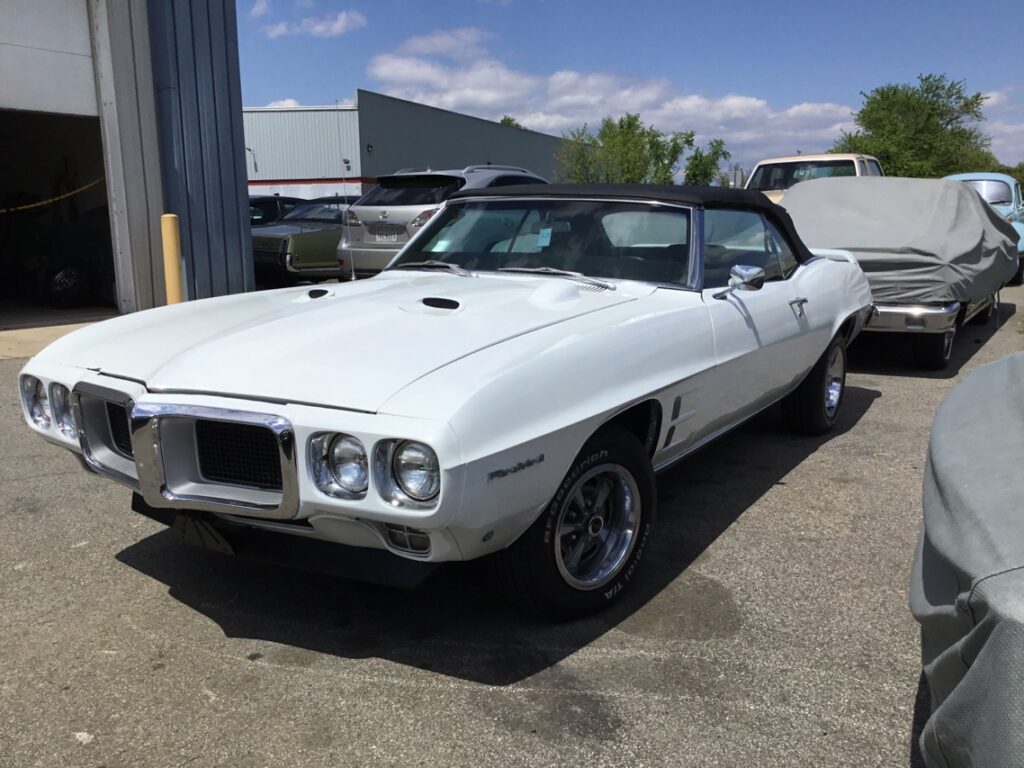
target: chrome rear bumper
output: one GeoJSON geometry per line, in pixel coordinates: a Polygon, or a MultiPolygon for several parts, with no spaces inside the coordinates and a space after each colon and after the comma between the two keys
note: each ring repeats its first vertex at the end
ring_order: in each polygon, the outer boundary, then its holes
{"type": "Polygon", "coordinates": [[[877,305],[865,328],[869,331],[911,333],[943,333],[954,328],[962,306],[960,302],[953,302],[942,307],[919,305],[877,305]]]}

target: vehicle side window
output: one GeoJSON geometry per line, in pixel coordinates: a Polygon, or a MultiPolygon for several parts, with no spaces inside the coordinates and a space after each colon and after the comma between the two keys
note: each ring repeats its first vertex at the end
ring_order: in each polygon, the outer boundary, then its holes
{"type": "Polygon", "coordinates": [[[884,175],[878,162],[874,160],[869,159],[867,162],[871,175],[880,177],[884,175]]]}
{"type": "Polygon", "coordinates": [[[865,162],[861,159],[857,159],[858,175],[861,176],[868,176],[868,171],[865,162]]]}
{"type": "Polygon", "coordinates": [[[771,222],[766,220],[766,224],[769,234],[771,243],[775,250],[777,256],[781,265],[782,273],[784,278],[789,278],[797,268],[799,264],[793,252],[788,243],[775,226],[771,222]]]}
{"type": "Polygon", "coordinates": [[[741,265],[759,267],[764,270],[766,280],[783,280],[783,272],[761,214],[753,211],[722,209],[706,209],[704,215],[704,240],[703,244],[704,262],[704,288],[721,288],[728,285],[731,267],[741,265]]]}

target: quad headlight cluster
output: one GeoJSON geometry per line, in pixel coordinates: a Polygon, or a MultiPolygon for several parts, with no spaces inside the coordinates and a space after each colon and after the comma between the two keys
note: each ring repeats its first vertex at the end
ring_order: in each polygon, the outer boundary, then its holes
{"type": "Polygon", "coordinates": [[[78,440],[78,431],[71,403],[71,394],[67,387],[58,383],[51,384],[48,392],[45,384],[35,376],[26,375],[21,377],[20,387],[23,406],[30,420],[40,429],[49,430],[52,424],[65,437],[72,440],[78,440]]]}
{"type": "MultiPolygon", "coordinates": [[[[420,442],[407,440],[384,440],[377,443],[373,450],[372,472],[378,490],[385,500],[395,505],[422,508],[432,506],[440,491],[441,475],[437,454],[428,446],[420,442]]],[[[370,483],[370,458],[366,449],[358,438],[342,433],[316,433],[311,437],[309,445],[309,465],[315,484],[320,491],[335,498],[364,499],[370,483]]]]}

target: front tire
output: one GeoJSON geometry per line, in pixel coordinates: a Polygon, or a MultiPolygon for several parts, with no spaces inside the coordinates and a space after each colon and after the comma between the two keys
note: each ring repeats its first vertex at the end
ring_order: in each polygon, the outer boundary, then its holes
{"type": "Polygon", "coordinates": [[[838,334],[797,389],[788,395],[782,402],[784,415],[791,429],[799,434],[812,435],[825,434],[834,428],[845,391],[847,352],[844,336],[838,334]]]}
{"type": "Polygon", "coordinates": [[[619,599],[634,580],[655,520],[656,494],[653,466],[638,439],[624,429],[614,424],[599,431],[582,448],[544,512],[520,538],[499,556],[510,598],[546,617],[561,620],[575,618],[601,611],[619,599]]]}

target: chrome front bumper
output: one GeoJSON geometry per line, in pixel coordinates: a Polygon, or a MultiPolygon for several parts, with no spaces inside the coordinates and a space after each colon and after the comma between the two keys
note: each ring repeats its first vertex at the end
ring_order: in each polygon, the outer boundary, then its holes
{"type": "Polygon", "coordinates": [[[955,328],[961,308],[961,302],[953,302],[942,307],[919,305],[876,305],[875,310],[865,327],[866,331],[913,333],[943,333],[955,328]]]}

